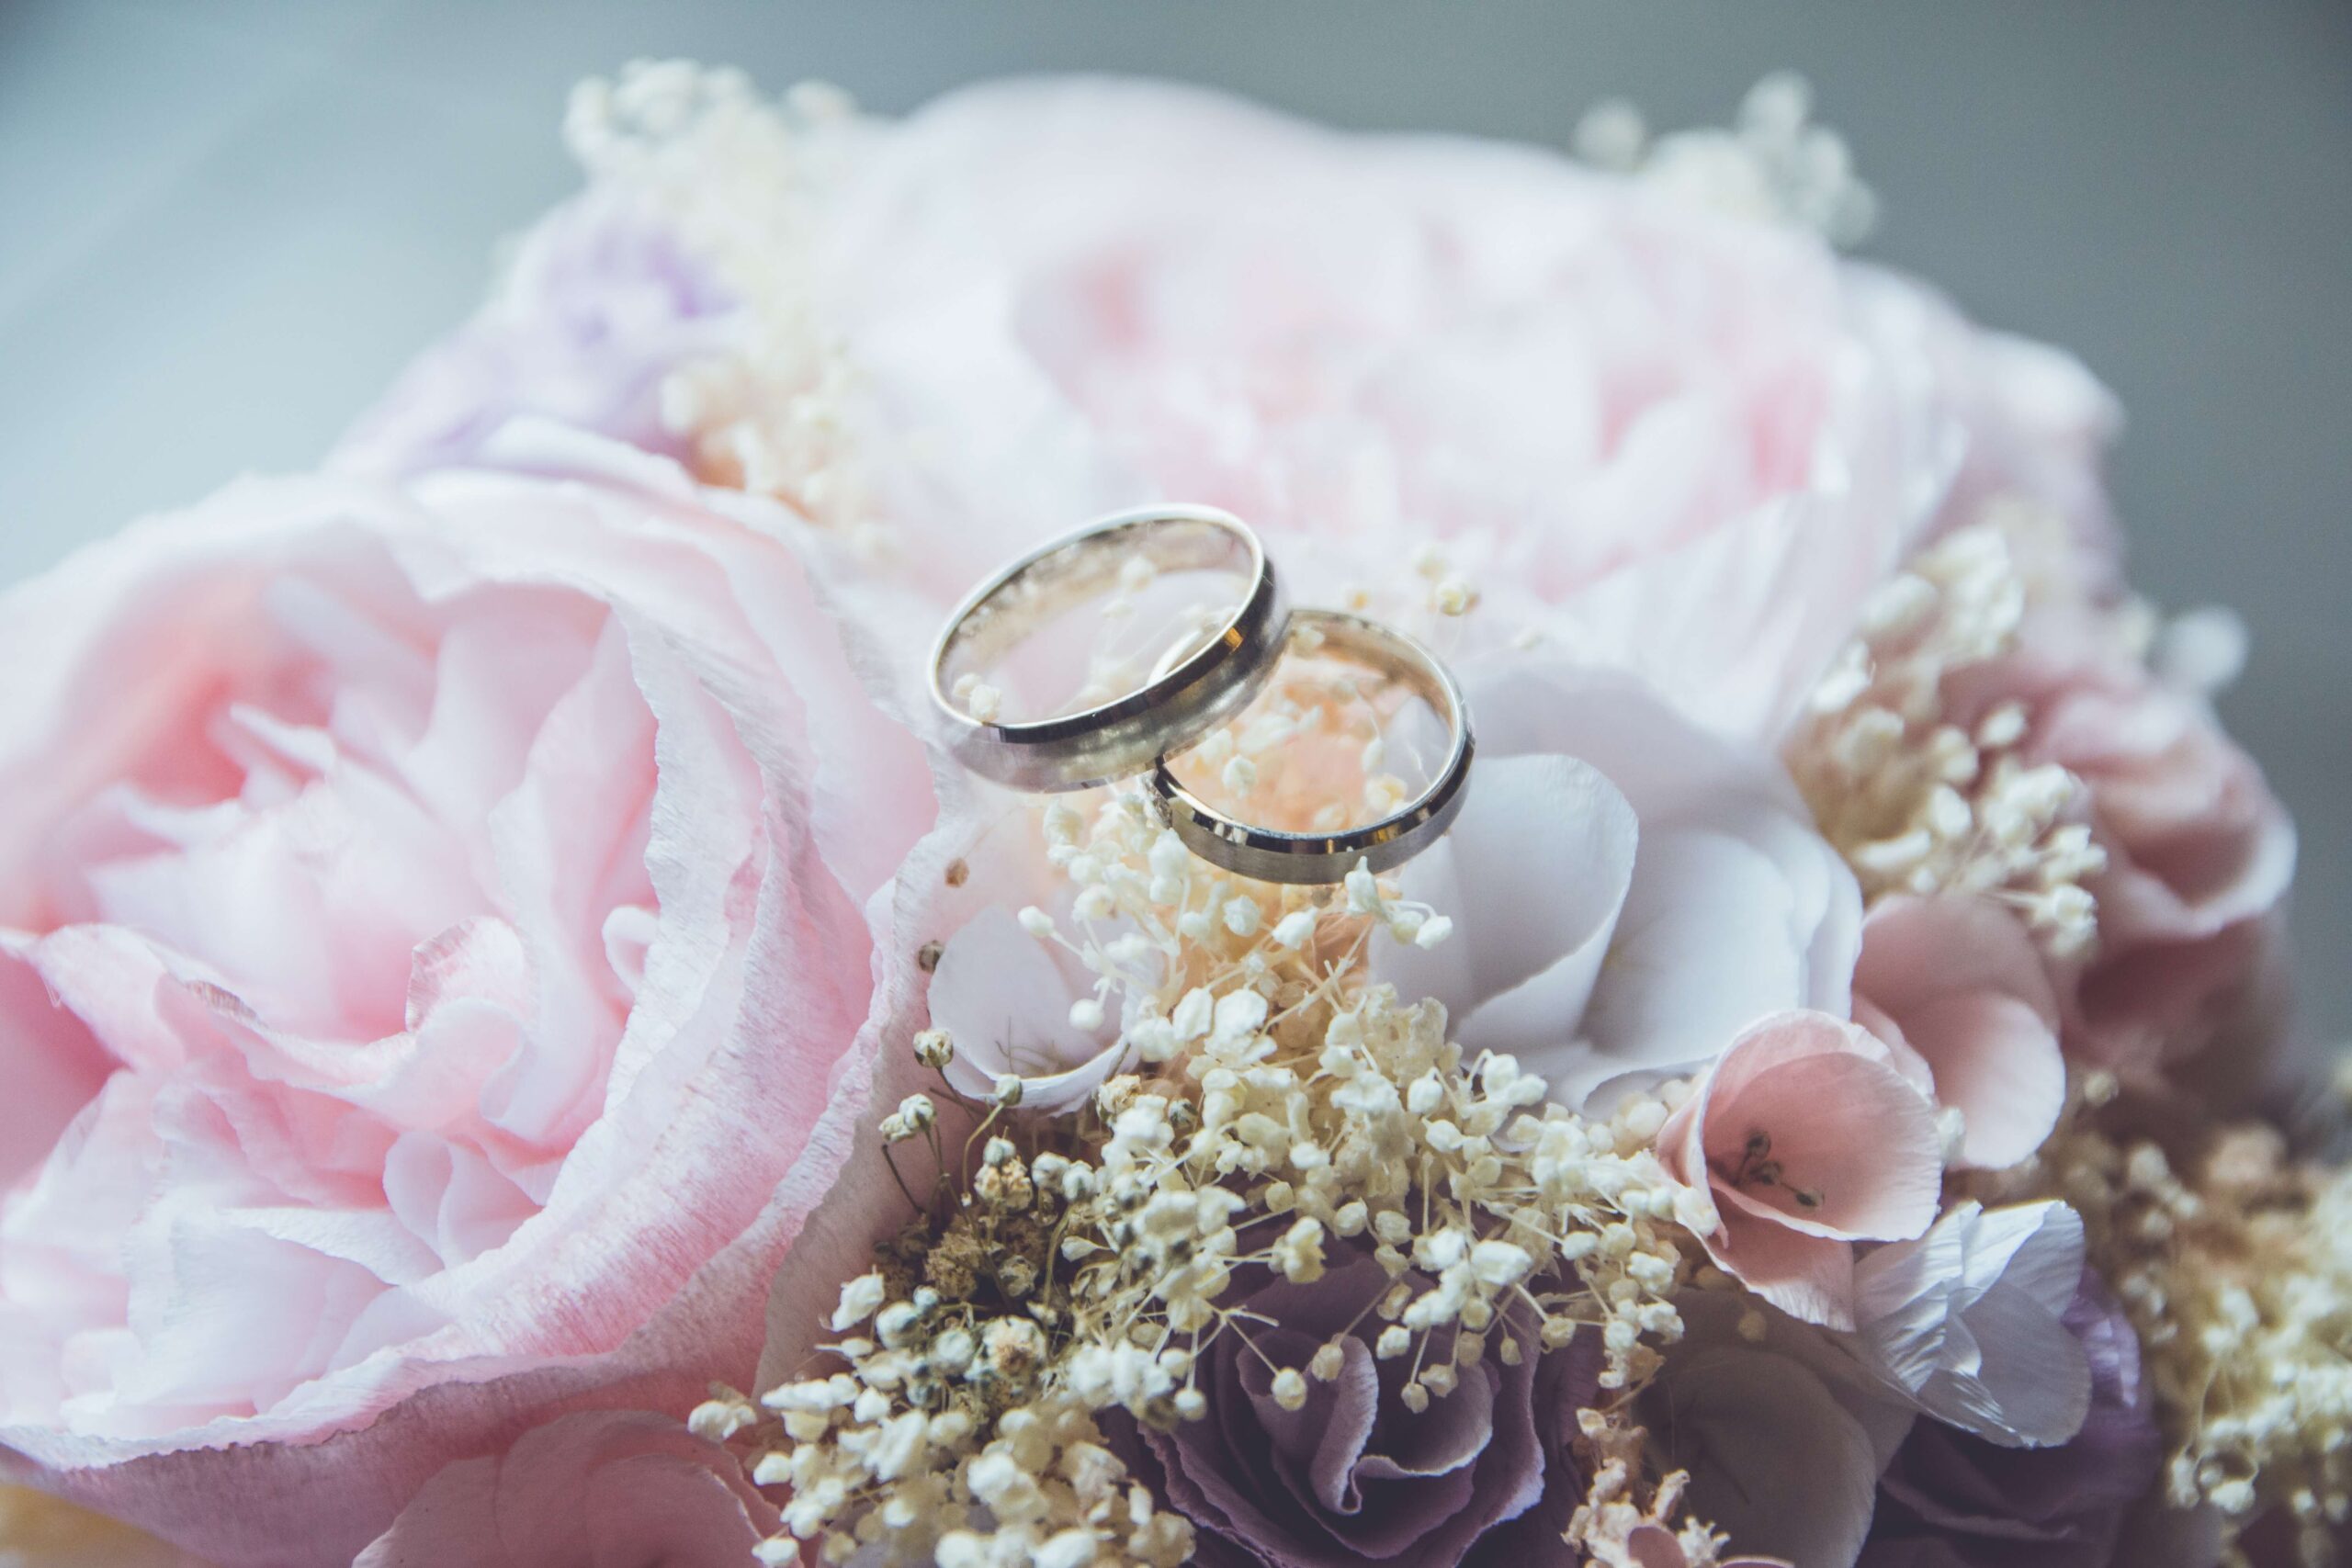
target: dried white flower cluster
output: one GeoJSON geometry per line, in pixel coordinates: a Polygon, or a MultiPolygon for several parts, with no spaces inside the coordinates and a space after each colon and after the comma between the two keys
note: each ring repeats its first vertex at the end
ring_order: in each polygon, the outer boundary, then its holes
{"type": "Polygon", "coordinates": [[[2014,908],[2055,955],[2086,953],[2096,939],[2096,902],[2082,883],[2106,863],[2080,811],[2081,784],[2055,764],[2028,765],[2015,752],[2030,719],[2020,704],[2002,704],[1966,728],[1946,716],[1947,678],[2010,652],[2028,607],[2029,585],[2003,525],[1990,522],[1948,535],[1874,593],[1864,608],[1860,629],[1816,688],[1808,716],[1789,745],[1788,762],[1826,837],[1848,858],[1868,899],[1890,893],[1962,892],[1991,896],[2014,908]]]}
{"type": "MultiPolygon", "coordinates": [[[[1631,1396],[1681,1326],[1670,1299],[1690,1270],[1674,1215],[1679,1189],[1649,1150],[1668,1105],[1637,1098],[1605,1123],[1547,1104],[1545,1085],[1505,1055],[1464,1060],[1435,1002],[1408,1005],[1362,977],[1368,941],[1442,941],[1445,917],[1402,901],[1361,866],[1339,890],[1283,888],[1222,876],[1190,856],[1133,793],[1104,796],[1091,818],[1063,800],[1044,808],[1048,855],[1078,889],[1071,931],[1035,908],[1022,915],[1032,933],[1061,942],[1098,976],[1096,994],[1077,1003],[1092,1023],[1117,1009],[1131,1066],[1072,1115],[1021,1110],[1021,1079],[1001,1079],[959,1162],[943,1146],[934,1102],[912,1096],[885,1123],[890,1140],[927,1139],[954,1176],[871,1274],[850,1283],[833,1324],[844,1369],[786,1384],[762,1401],[778,1418],[756,1420],[754,1480],[792,1488],[772,1562],[814,1540],[826,1559],[963,1565],[1174,1563],[1191,1553],[1191,1527],[1135,1482],[1100,1424],[1112,1412],[1162,1430],[1207,1412],[1195,1368],[1220,1336],[1251,1337],[1255,1318],[1225,1300],[1237,1279],[1314,1283],[1340,1254],[1375,1258],[1394,1282],[1375,1303],[1374,1355],[1408,1364],[1400,1398],[1416,1413],[1448,1396],[1483,1357],[1515,1363],[1596,1333],[1605,1352],[1601,1385],[1631,1396]]],[[[1337,1341],[1272,1378],[1274,1401],[1295,1409],[1343,1363],[1337,1341]]],[[[732,1436],[759,1414],[731,1393],[705,1407],[703,1425],[732,1436]]],[[[945,1066],[956,1044],[934,1029],[913,1043],[927,1066],[945,1066]]]]}
{"type": "Polygon", "coordinates": [[[2165,1497],[2176,1508],[2215,1507],[2233,1533],[2275,1509],[2286,1509],[2301,1530],[2305,1562],[2332,1562],[2331,1538],[2352,1512],[2352,1170],[2292,1160],[2278,1130],[2252,1122],[2210,1131],[2177,1160],[2147,1138],[2120,1138],[2097,1126],[2096,1110],[2118,1092],[2109,1075],[2090,1073],[2080,1088],[2075,1113],[2029,1166],[1998,1179],[2005,1188],[2064,1198],[2084,1216],[2090,1259],[2122,1303],[2136,1330],[2168,1450],[2165,1497]]]}
{"type": "Polygon", "coordinates": [[[740,303],[740,320],[726,354],[684,366],[666,378],[661,390],[663,423],[693,442],[698,468],[706,480],[776,497],[805,516],[871,547],[878,543],[864,483],[842,429],[854,383],[844,353],[821,323],[805,259],[819,195],[831,178],[855,111],[847,96],[823,85],[803,84],[773,104],[761,97],[743,73],[677,61],[638,61],[613,81],[592,77],[574,88],[564,122],[567,144],[597,186],[640,203],[696,251],[740,303]]]}
{"type": "Polygon", "coordinates": [[[1690,1478],[1686,1471],[1671,1471],[1657,1481],[1645,1507],[1636,1500],[1635,1483],[1645,1433],[1633,1427],[1609,1430],[1598,1423],[1588,1423],[1588,1435],[1602,1457],[1585,1503],[1579,1506],[1566,1535],[1569,1542],[1582,1551],[1590,1568],[1720,1568],[1728,1539],[1704,1522],[1686,1517],[1678,1527],[1674,1521],[1690,1478]]]}
{"type": "Polygon", "coordinates": [[[1779,72],[1758,81],[1743,100],[1732,129],[1691,129],[1653,140],[1640,110],[1625,100],[1611,99],[1595,106],[1579,122],[1572,141],[1578,157],[1602,169],[1633,174],[1699,204],[1739,217],[1797,223],[1839,247],[1860,244],[1878,220],[1878,198],[1855,173],[1850,149],[1838,131],[1812,122],[1813,89],[1801,75],[1779,72]]]}

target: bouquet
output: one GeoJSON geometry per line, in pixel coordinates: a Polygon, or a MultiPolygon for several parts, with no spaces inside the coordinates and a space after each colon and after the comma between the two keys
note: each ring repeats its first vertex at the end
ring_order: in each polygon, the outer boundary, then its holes
{"type": "MultiPolygon", "coordinates": [[[[1631,1567],[2328,1562],[2352,1505],[2352,1182],[2324,1156],[2336,1111],[2284,1010],[2280,926],[2293,831],[2208,704],[2243,651],[2225,613],[2165,616],[2129,591],[2098,469],[2118,417],[2102,388],[2061,352],[1976,328],[1920,284],[1846,258],[1874,202],[1792,80],[1761,85],[1731,129],[1653,137],[1625,107],[1596,110],[1568,157],[1466,140],[1340,136],[1189,89],[1089,79],[978,86],[890,123],[816,87],[767,102],[736,73],[649,62],[578,89],[565,126],[587,187],[522,237],[481,313],[418,361],[312,474],[248,481],[97,545],[7,595],[0,631],[0,1046],[10,1054],[0,1226],[0,1431],[9,1561],[240,1564],[939,1563],[940,1568],[1561,1564],[1631,1567]],[[925,650],[970,585],[1091,516],[1174,502],[1245,521],[1295,602],[1395,636],[1454,704],[1459,792],[1417,840],[1295,877],[1216,858],[1139,779],[1050,795],[991,784],[944,736],[994,720],[998,688],[969,672],[933,702],[925,650]]],[[[1187,736],[1190,801],[1327,835],[1411,808],[1405,726],[1352,674],[1304,656],[1187,736]]],[[[1155,568],[1123,558],[1105,627],[1155,568]]]]}

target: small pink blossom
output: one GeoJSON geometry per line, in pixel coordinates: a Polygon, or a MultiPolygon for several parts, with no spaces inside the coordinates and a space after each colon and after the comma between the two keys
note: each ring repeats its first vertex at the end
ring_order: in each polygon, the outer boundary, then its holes
{"type": "MultiPolygon", "coordinates": [[[[2200,693],[2166,683],[2115,645],[2103,619],[2063,602],[2036,612],[2018,654],[1957,679],[1955,716],[1961,722],[2004,701],[2022,703],[2030,722],[2018,752],[2027,762],[2061,765],[2084,784],[2089,825],[2108,864],[2085,883],[2097,901],[2098,945],[2091,957],[2062,966],[2058,976],[2067,1049],[2090,1061],[2134,1075],[2179,1068],[2211,1045],[2247,1043],[2275,934],[2274,919],[2293,876],[2295,829],[2254,761],[2222,732],[2200,693]]],[[[2260,1076],[2240,1071],[2241,1088],[2260,1076]]]]}
{"type": "Polygon", "coordinates": [[[601,1568],[622,1563],[665,1563],[685,1568],[751,1568],[754,1545],[779,1527],[775,1507],[749,1483],[739,1456],[686,1430],[677,1420],[643,1412],[617,1411],[568,1415],[526,1433],[503,1453],[454,1461],[428,1481],[388,1530],[358,1555],[353,1568],[601,1568]]]}
{"type": "Polygon", "coordinates": [[[1896,1050],[1897,1060],[1937,1101],[1962,1118],[1957,1164],[1985,1168],[2004,1168],[2033,1154],[2052,1129],[2065,1097],[2064,1070],[2058,1040],[2059,1008],[2041,955],[2019,921],[1988,898],[1896,897],[1875,904],[1864,922],[1861,953],[1854,976],[1856,1020],[1896,1050]]]}
{"type": "Polygon", "coordinates": [[[1942,1167],[1933,1108],[1897,1066],[1892,1048],[1864,1029],[1823,1013],[1792,1010],[1759,1021],[1733,1041],[1657,1134],[1658,1156],[1699,1201],[1691,1223],[1714,1261],[1768,1301],[1800,1319],[1842,1329],[1854,1325],[1854,1241],[1905,1239],[1924,1233],[1936,1215],[1942,1167]]]}

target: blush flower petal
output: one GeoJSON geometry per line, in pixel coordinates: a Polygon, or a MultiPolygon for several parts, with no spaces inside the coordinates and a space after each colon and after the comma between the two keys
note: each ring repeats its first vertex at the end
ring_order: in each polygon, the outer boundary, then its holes
{"type": "MultiPolygon", "coordinates": [[[[2097,902],[2098,949],[2058,974],[2068,1051],[2139,1078],[2184,1069],[2214,1044],[2260,1046],[2268,1023],[2267,964],[2276,953],[2275,917],[2292,876],[2298,849],[2294,827],[2253,761],[2222,733],[2202,694],[2172,687],[2116,648],[2098,615],[2063,600],[2029,617],[2018,653],[1956,680],[1957,716],[1963,719],[2002,703],[2020,703],[2030,720],[2019,753],[2030,763],[2063,766],[2083,786],[2092,836],[2107,864],[2084,884],[2097,902]]],[[[2261,1085],[2241,1058],[2237,1070],[2197,1080],[2203,1092],[2243,1098],[2261,1085]]]]}
{"type": "Polygon", "coordinates": [[[1896,1067],[1891,1048],[1861,1028],[1822,1013],[1789,1012],[1765,1019],[1735,1040],[1658,1134],[1659,1158],[1702,1201],[1713,1225],[1702,1238],[1717,1263],[1776,1305],[1800,1318],[1841,1328],[1853,1325],[1851,1241],[1903,1239],[1924,1233],[1934,1218],[1943,1169],[1932,1107],[1896,1067]]]}
{"type": "Polygon", "coordinates": [[[820,217],[813,288],[873,394],[851,417],[871,449],[924,454],[876,478],[875,510],[920,544],[910,565],[943,604],[996,561],[1034,546],[1063,521],[1171,495],[1224,504],[1261,526],[1303,592],[1326,598],[1435,543],[1477,581],[1500,636],[1533,624],[1578,660],[1636,674],[1708,728],[1769,746],[1844,637],[1862,599],[1946,513],[1997,486],[2040,495],[2098,529],[2098,438],[2112,417],[2106,395],[2064,355],[1976,332],[1926,289],[1838,260],[1814,239],[1781,226],[1731,222],[1560,158],[1459,139],[1346,137],[1193,88],[1090,80],[986,85],[956,93],[849,152],[820,217]]]}
{"type": "Polygon", "coordinates": [[[1987,899],[1948,897],[1927,899],[1897,896],[1880,900],[1869,914],[1854,980],[1858,1014],[1887,1041],[1917,1053],[1925,1065],[1937,1103],[1959,1111],[1963,1121],[1958,1163],[1990,1169],[2014,1165],[2037,1150],[2055,1124],[2065,1093],[2058,999],[2032,940],[2014,917],[1987,899]]]}

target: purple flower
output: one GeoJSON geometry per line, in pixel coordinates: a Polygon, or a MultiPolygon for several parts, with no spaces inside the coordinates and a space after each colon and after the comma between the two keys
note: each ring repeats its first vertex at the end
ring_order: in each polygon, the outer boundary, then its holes
{"type": "MultiPolygon", "coordinates": [[[[1570,1452],[1578,1409],[1594,1403],[1600,1348],[1594,1335],[1562,1351],[1506,1365],[1499,1353],[1501,1327],[1490,1332],[1488,1352],[1461,1373],[1459,1387],[1416,1416],[1402,1402],[1415,1354],[1378,1359],[1373,1343],[1386,1324],[1368,1308],[1391,1284],[1379,1264],[1362,1256],[1306,1286],[1264,1274],[1254,1287],[1246,1278],[1223,1301],[1244,1314],[1249,1340],[1228,1329],[1204,1352],[1200,1385],[1209,1403],[1206,1416],[1125,1445],[1137,1470],[1163,1500],[1195,1522],[1202,1568],[1352,1568],[1370,1562],[1439,1566],[1467,1562],[1532,1568],[1571,1561],[1560,1534],[1587,1484],[1570,1452]],[[1309,1379],[1306,1404],[1286,1412],[1271,1393],[1275,1368],[1302,1367],[1336,1334],[1343,1353],[1340,1374],[1329,1382],[1309,1379]]],[[[1430,1355],[1450,1354],[1451,1332],[1436,1333],[1430,1355]]],[[[1408,1273],[1416,1291],[1430,1281],[1408,1273]]]]}
{"type": "Polygon", "coordinates": [[[2087,1270],[2061,1321],[2082,1343],[2092,1368],[2091,1407],[2077,1436],[2064,1445],[2040,1450],[2004,1448],[1936,1422],[1919,1421],[1881,1480],[1879,1501],[1859,1568],[2101,1568],[2109,1562],[2126,1513],[2155,1483],[2162,1452],[2134,1332],[2120,1306],[2095,1274],[2087,1270]]]}
{"type": "Polygon", "coordinates": [[[423,468],[471,462],[499,428],[518,416],[542,416],[666,456],[684,457],[684,443],[663,426],[659,403],[661,383],[671,369],[719,350],[734,299],[669,230],[615,197],[592,194],[553,211],[527,235],[492,300],[458,332],[412,363],[383,399],[348,431],[329,458],[329,467],[371,478],[396,478],[423,468]]]}

